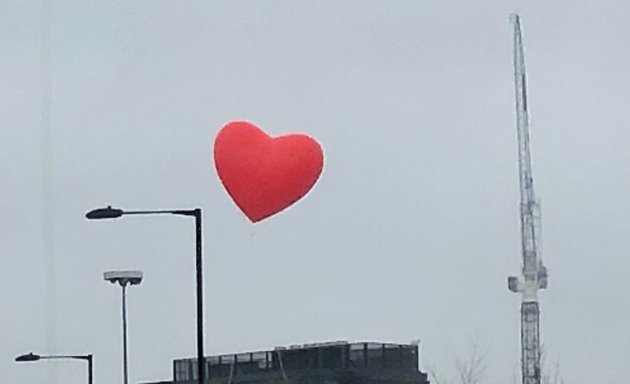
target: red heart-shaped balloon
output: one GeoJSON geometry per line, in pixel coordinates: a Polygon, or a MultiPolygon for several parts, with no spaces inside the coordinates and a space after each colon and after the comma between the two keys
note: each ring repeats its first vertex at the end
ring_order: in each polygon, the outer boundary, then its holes
{"type": "Polygon", "coordinates": [[[218,133],[214,145],[214,160],[219,177],[228,193],[237,205],[252,222],[257,222],[283,210],[302,198],[313,186],[321,173],[323,166],[323,152],[321,146],[315,139],[303,134],[292,134],[276,137],[271,137],[255,125],[245,121],[234,121],[225,125],[218,133]]]}

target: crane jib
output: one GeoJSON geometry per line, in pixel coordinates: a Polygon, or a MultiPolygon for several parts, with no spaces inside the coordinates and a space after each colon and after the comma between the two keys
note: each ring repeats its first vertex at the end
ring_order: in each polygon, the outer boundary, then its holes
{"type": "Polygon", "coordinates": [[[526,80],[524,72],[521,76],[521,82],[522,95],[523,107],[524,111],[527,111],[527,99],[526,84],[526,80]]]}

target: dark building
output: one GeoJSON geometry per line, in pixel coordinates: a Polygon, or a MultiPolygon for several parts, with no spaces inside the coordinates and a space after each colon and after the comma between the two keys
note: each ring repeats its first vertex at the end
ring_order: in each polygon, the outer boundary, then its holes
{"type": "MultiPolygon", "coordinates": [[[[412,345],[377,343],[359,343],[333,342],[301,345],[286,348],[278,346],[275,350],[214,356],[206,358],[206,371],[210,384],[395,384],[428,384],[427,375],[419,370],[418,361],[418,345],[412,345]]],[[[173,366],[173,381],[167,381],[151,384],[196,384],[197,376],[197,359],[174,359],[173,366]]]]}

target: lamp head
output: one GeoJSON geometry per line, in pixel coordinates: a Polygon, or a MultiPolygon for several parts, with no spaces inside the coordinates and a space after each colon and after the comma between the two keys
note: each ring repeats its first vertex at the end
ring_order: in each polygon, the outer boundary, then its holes
{"type": "Polygon", "coordinates": [[[137,285],[141,283],[144,274],[140,271],[110,271],[103,274],[104,279],[112,283],[117,283],[122,286],[131,285],[137,285]]]}
{"type": "Polygon", "coordinates": [[[32,353],[22,355],[15,358],[15,361],[18,362],[27,362],[36,361],[40,360],[41,356],[36,354],[34,354],[31,352],[32,353]]]}
{"type": "Polygon", "coordinates": [[[123,209],[112,208],[110,205],[104,208],[95,209],[87,213],[86,216],[87,219],[108,219],[121,217],[124,213],[123,209]]]}

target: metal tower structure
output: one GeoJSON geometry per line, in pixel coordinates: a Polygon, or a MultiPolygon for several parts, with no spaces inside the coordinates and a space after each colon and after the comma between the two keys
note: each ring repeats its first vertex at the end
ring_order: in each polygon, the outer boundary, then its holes
{"type": "Polygon", "coordinates": [[[531,162],[530,139],[525,66],[520,20],[519,15],[513,15],[512,20],[514,27],[514,73],[518,142],[520,190],[520,210],[523,266],[521,277],[508,277],[508,288],[513,292],[521,293],[521,311],[522,384],[541,384],[540,359],[539,306],[538,299],[538,290],[547,288],[547,272],[542,263],[540,248],[541,244],[540,217],[540,206],[535,197],[531,162]]]}

